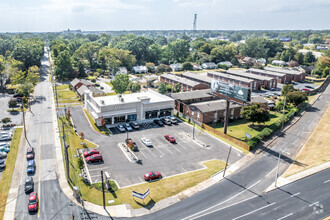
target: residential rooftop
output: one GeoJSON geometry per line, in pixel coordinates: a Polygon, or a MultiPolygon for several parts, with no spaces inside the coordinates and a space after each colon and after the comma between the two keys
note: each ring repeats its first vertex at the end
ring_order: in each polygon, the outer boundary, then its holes
{"type": "Polygon", "coordinates": [[[247,78],[257,80],[262,80],[271,81],[273,78],[260,75],[258,75],[250,73],[244,71],[230,70],[225,71],[230,74],[238,76],[247,78]]]}
{"type": "Polygon", "coordinates": [[[185,72],[181,74],[184,77],[192,78],[205,83],[210,84],[211,84],[212,80],[212,78],[208,77],[208,76],[197,73],[189,72],[185,72]]]}
{"type": "Polygon", "coordinates": [[[186,100],[196,99],[205,98],[213,97],[214,96],[211,90],[209,89],[205,89],[203,90],[199,90],[191,91],[187,92],[175,93],[170,94],[170,96],[174,99],[183,101],[186,100]]]}
{"type": "Polygon", "coordinates": [[[222,77],[233,80],[249,83],[253,82],[255,80],[245,78],[243,77],[235,76],[224,73],[223,73],[212,71],[213,72],[208,72],[208,74],[211,74],[217,76],[222,77]]]}
{"type": "Polygon", "coordinates": [[[301,72],[294,70],[287,69],[274,67],[264,67],[264,69],[269,71],[276,72],[284,74],[296,75],[300,75],[301,73],[301,72]]]}
{"type": "Polygon", "coordinates": [[[191,87],[193,87],[199,84],[201,84],[197,82],[186,78],[182,77],[172,74],[162,74],[161,77],[174,81],[175,81],[182,84],[187,85],[191,87]]]}
{"type": "Polygon", "coordinates": [[[270,76],[272,76],[282,77],[289,74],[284,73],[274,72],[266,70],[251,68],[246,71],[248,72],[253,71],[258,73],[262,73],[270,76]]]}
{"type": "MultiPolygon", "coordinates": [[[[191,104],[191,105],[189,106],[198,108],[202,113],[211,112],[215,111],[224,110],[226,109],[226,100],[221,99],[219,100],[215,100],[203,102],[191,104]]],[[[231,103],[230,106],[230,108],[240,107],[242,106],[236,103],[231,103]]]]}

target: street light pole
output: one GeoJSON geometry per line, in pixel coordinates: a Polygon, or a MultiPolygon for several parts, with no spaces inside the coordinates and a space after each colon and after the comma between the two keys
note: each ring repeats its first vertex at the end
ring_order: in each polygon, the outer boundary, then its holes
{"type": "Polygon", "coordinates": [[[231,152],[232,146],[230,146],[230,147],[226,161],[225,168],[224,167],[223,177],[225,177],[225,173],[226,171],[229,158],[231,152]]]}
{"type": "Polygon", "coordinates": [[[282,118],[283,116],[281,129],[282,131],[283,129],[285,117],[285,110],[286,100],[286,96],[285,94],[284,101],[283,109],[282,118]]]}
{"type": "Polygon", "coordinates": [[[24,107],[24,103],[22,101],[22,106],[21,107],[23,115],[23,119],[24,133],[25,139],[27,140],[26,132],[25,119],[24,107]]]}
{"type": "Polygon", "coordinates": [[[194,138],[195,128],[195,121],[193,121],[193,139],[196,139],[194,138]]]}
{"type": "Polygon", "coordinates": [[[279,168],[281,155],[283,151],[280,151],[278,159],[277,168],[276,174],[275,177],[275,187],[277,187],[277,183],[279,168]]]}
{"type": "Polygon", "coordinates": [[[101,170],[101,174],[102,186],[103,202],[103,207],[105,210],[105,198],[104,185],[103,174],[103,170],[101,170]]]}

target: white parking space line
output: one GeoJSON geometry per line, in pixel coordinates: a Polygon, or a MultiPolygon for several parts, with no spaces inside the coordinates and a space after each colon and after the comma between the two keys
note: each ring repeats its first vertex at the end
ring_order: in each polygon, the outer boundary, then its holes
{"type": "Polygon", "coordinates": [[[161,153],[163,155],[161,157],[165,155],[164,153],[159,150],[157,146],[154,146],[154,150],[155,149],[161,153]]]}
{"type": "Polygon", "coordinates": [[[309,205],[309,207],[316,205],[320,204],[319,203],[319,201],[315,202],[309,205]]]}
{"type": "Polygon", "coordinates": [[[165,149],[171,154],[173,154],[173,152],[171,152],[166,146],[168,145],[158,145],[159,148],[165,149]],[[165,147],[164,148],[164,146],[165,146],[165,147]]]}
{"type": "Polygon", "coordinates": [[[181,152],[176,146],[175,148],[175,144],[172,144],[171,147],[172,147],[177,150],[177,151],[181,153],[181,152]]]}
{"type": "Polygon", "coordinates": [[[181,169],[185,172],[187,172],[182,166],[181,169]]]}
{"type": "Polygon", "coordinates": [[[140,176],[139,178],[142,183],[145,182],[140,176]]]}
{"type": "Polygon", "coordinates": [[[140,149],[139,151],[146,159],[150,159],[142,152],[142,149],[140,149]]]}
{"type": "Polygon", "coordinates": [[[327,180],[323,183],[327,183],[330,182],[330,178],[329,180],[327,180]]]}
{"type": "Polygon", "coordinates": [[[176,144],[180,146],[186,150],[188,149],[182,145],[181,142],[176,144]]]}
{"type": "Polygon", "coordinates": [[[191,147],[196,150],[198,149],[194,146],[193,147],[194,142],[190,141],[192,142],[185,141],[181,141],[178,143],[183,144],[187,144],[184,146],[188,146],[191,147]]]}
{"type": "Polygon", "coordinates": [[[145,146],[141,141],[142,144],[145,148],[146,149],[155,157],[158,157],[148,148],[150,147],[145,146]]]}

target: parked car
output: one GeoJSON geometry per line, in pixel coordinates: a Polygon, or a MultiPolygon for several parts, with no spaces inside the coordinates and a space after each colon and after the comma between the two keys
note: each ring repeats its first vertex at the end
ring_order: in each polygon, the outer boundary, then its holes
{"type": "Polygon", "coordinates": [[[173,124],[177,124],[177,119],[176,118],[172,116],[171,118],[170,116],[171,123],[173,124]]]}
{"type": "Polygon", "coordinates": [[[27,150],[27,152],[26,156],[27,160],[31,160],[34,159],[34,148],[33,147],[29,147],[27,150]]]}
{"type": "Polygon", "coordinates": [[[0,162],[0,170],[4,169],[6,165],[5,164],[5,160],[1,159],[0,162]]]}
{"type": "Polygon", "coordinates": [[[144,178],[146,181],[155,180],[153,179],[158,179],[162,178],[162,176],[160,172],[154,171],[149,171],[151,172],[147,172],[144,176],[144,178]]]}
{"type": "Polygon", "coordinates": [[[91,163],[103,161],[102,155],[100,154],[95,154],[93,155],[92,155],[86,158],[86,162],[90,164],[91,163]]]}
{"type": "Polygon", "coordinates": [[[13,135],[11,131],[0,131],[0,136],[5,135],[13,136],[11,135],[13,135]]]}
{"type": "Polygon", "coordinates": [[[5,147],[0,147],[0,151],[3,152],[9,153],[10,149],[11,148],[5,147]]]}
{"type": "Polygon", "coordinates": [[[28,211],[30,212],[34,212],[38,210],[38,196],[36,192],[32,192],[29,196],[28,207],[28,211]]]}
{"type": "Polygon", "coordinates": [[[176,140],[173,136],[167,135],[163,136],[165,137],[165,139],[172,143],[175,143],[176,141],[176,140]]]}
{"type": "Polygon", "coordinates": [[[160,119],[162,120],[161,121],[165,124],[167,125],[171,125],[172,124],[169,118],[165,117],[160,119]]]}
{"type": "Polygon", "coordinates": [[[85,158],[95,154],[100,154],[99,151],[100,150],[94,149],[88,149],[88,150],[83,153],[83,154],[85,158]]]}
{"type": "Polygon", "coordinates": [[[3,147],[11,148],[9,147],[11,146],[7,143],[0,143],[0,148],[3,147]]]}
{"type": "Polygon", "coordinates": [[[127,131],[132,131],[132,128],[129,123],[126,123],[124,126],[127,131]]]}
{"type": "Polygon", "coordinates": [[[151,141],[150,140],[145,138],[141,138],[141,142],[147,146],[148,147],[152,147],[153,146],[151,141]]]}
{"type": "Polygon", "coordinates": [[[5,152],[0,152],[0,159],[6,158],[7,157],[7,153],[5,152]]]}
{"type": "Polygon", "coordinates": [[[0,141],[7,141],[12,139],[11,135],[5,134],[4,135],[0,135],[0,141]]]}
{"type": "Polygon", "coordinates": [[[125,127],[122,125],[117,125],[117,128],[120,132],[124,132],[125,131],[125,127]]]}
{"type": "Polygon", "coordinates": [[[33,178],[31,176],[27,176],[26,178],[25,185],[25,192],[27,193],[33,191],[34,187],[34,185],[33,178]]]}
{"type": "Polygon", "coordinates": [[[304,88],[303,87],[302,91],[310,91],[310,89],[304,88]]]}
{"type": "Polygon", "coordinates": [[[138,123],[134,121],[132,122],[130,122],[131,127],[135,129],[139,129],[139,123],[138,123]]]}
{"type": "Polygon", "coordinates": [[[27,170],[27,174],[34,174],[35,172],[35,164],[34,160],[29,160],[28,163],[27,170]]]}
{"type": "Polygon", "coordinates": [[[131,138],[127,138],[129,139],[125,139],[125,141],[128,147],[130,145],[132,150],[134,151],[138,151],[138,147],[135,141],[134,143],[131,138]]]}
{"type": "Polygon", "coordinates": [[[309,85],[305,86],[305,87],[311,89],[315,89],[311,86],[307,86],[309,85]]]}
{"type": "Polygon", "coordinates": [[[103,90],[104,90],[104,87],[100,86],[100,89],[103,90]]]}
{"type": "Polygon", "coordinates": [[[153,122],[158,125],[160,126],[164,126],[163,122],[161,120],[157,119],[156,118],[153,122]]]}

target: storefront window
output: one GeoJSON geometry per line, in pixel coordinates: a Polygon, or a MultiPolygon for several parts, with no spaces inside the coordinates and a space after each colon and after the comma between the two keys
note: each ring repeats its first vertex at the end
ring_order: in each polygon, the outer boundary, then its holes
{"type": "Polygon", "coordinates": [[[137,118],[137,114],[131,114],[133,115],[128,115],[128,117],[127,117],[129,121],[135,121],[137,118]]]}
{"type": "Polygon", "coordinates": [[[158,112],[160,111],[156,110],[154,111],[149,111],[145,112],[145,118],[148,119],[153,118],[157,118],[158,116],[158,112]]]}
{"type": "Polygon", "coordinates": [[[172,112],[172,109],[162,109],[161,108],[159,117],[161,117],[170,116],[172,112]]]}
{"type": "Polygon", "coordinates": [[[112,118],[111,117],[109,118],[104,118],[105,122],[105,124],[112,124],[112,118]]]}
{"type": "Polygon", "coordinates": [[[118,117],[114,117],[114,123],[120,123],[125,122],[125,116],[116,116],[118,117]]]}

